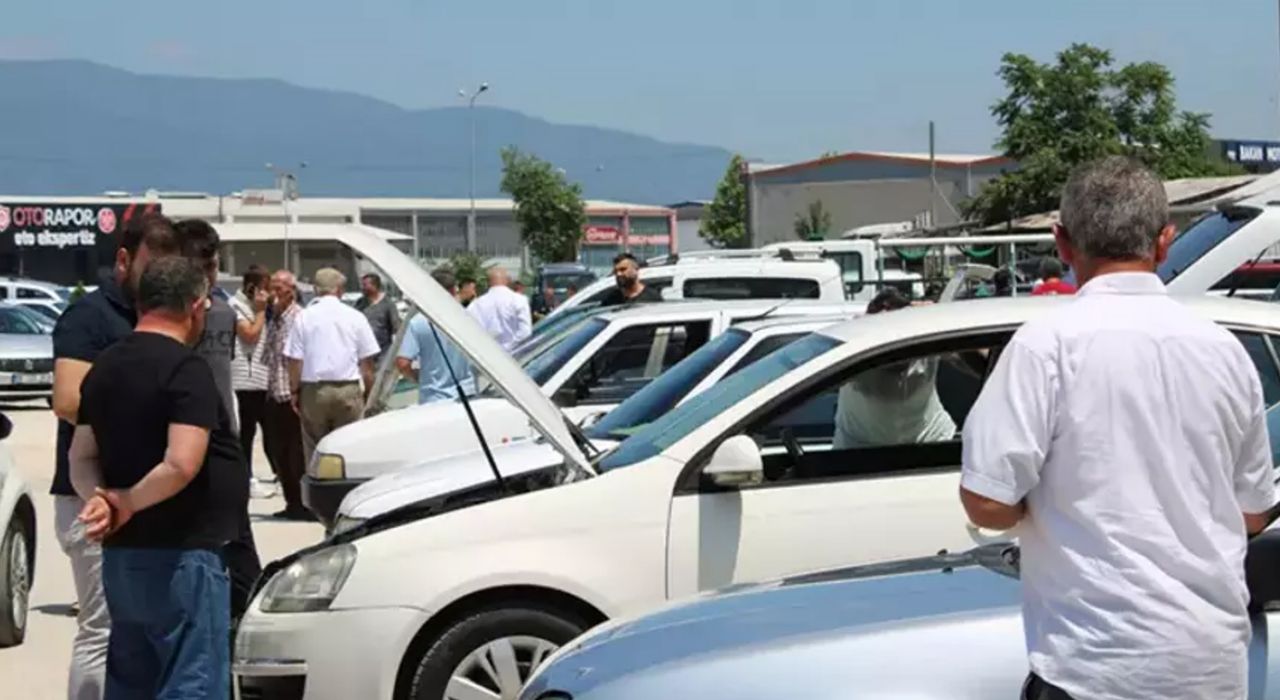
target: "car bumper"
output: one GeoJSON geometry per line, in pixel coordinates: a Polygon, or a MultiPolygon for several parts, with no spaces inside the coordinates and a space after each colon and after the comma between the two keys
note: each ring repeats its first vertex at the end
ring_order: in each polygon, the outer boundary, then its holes
{"type": "Polygon", "coordinates": [[[321,480],[309,475],[303,475],[301,482],[301,495],[304,506],[320,518],[326,528],[331,528],[334,522],[342,500],[348,493],[367,481],[366,479],[329,479],[321,480]]]}
{"type": "Polygon", "coordinates": [[[355,698],[374,700],[390,700],[404,653],[413,637],[427,620],[425,612],[410,608],[385,608],[280,614],[265,614],[257,610],[256,605],[242,619],[237,631],[233,661],[234,696],[236,700],[348,700],[355,698]]]}

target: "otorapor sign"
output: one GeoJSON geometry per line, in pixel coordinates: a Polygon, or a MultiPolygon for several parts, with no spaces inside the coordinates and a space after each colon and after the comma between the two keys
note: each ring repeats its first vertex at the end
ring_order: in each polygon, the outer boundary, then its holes
{"type": "Polygon", "coordinates": [[[70,203],[0,202],[0,272],[37,278],[67,284],[96,282],[98,269],[110,266],[118,244],[117,234],[132,217],[160,211],[159,203],[70,203]]]}

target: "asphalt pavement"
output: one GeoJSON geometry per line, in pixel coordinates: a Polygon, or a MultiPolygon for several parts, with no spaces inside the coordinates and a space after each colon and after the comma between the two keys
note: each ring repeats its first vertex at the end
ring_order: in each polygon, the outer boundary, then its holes
{"type": "MultiPolygon", "coordinates": [[[[59,548],[54,534],[52,498],[48,493],[54,471],[54,454],[56,439],[56,419],[42,402],[0,407],[14,423],[12,435],[3,442],[11,453],[19,471],[28,481],[34,496],[37,513],[37,561],[26,640],[21,646],[0,650],[0,697],[30,700],[61,700],[66,697],[67,671],[75,625],[72,609],[75,598],[69,563],[59,548]]],[[[322,537],[322,527],[316,524],[272,520],[269,515],[284,508],[283,498],[253,499],[250,506],[257,546],[264,563],[316,542],[322,537]]],[[[270,474],[259,444],[256,450],[254,469],[260,475],[270,474]]]]}

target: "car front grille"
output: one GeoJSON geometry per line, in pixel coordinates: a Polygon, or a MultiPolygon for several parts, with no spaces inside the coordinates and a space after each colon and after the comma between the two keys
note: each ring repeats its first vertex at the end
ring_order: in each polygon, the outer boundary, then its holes
{"type": "Polygon", "coordinates": [[[0,358],[0,372],[52,372],[54,363],[53,358],[32,358],[28,359],[18,358],[0,358]]]}
{"type": "Polygon", "coordinates": [[[291,675],[287,676],[238,676],[239,691],[238,698],[242,700],[300,700],[304,697],[306,676],[302,675],[291,675]]]}

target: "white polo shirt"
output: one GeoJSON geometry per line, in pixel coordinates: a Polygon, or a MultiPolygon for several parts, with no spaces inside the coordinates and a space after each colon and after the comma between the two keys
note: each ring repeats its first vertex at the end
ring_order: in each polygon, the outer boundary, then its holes
{"type": "Polygon", "coordinates": [[[1127,272],[1094,278],[1064,308],[1022,327],[1004,350],[964,426],[962,486],[972,492],[1011,506],[1025,497],[1029,513],[1015,531],[1022,545],[1023,615],[1031,669],[1075,697],[1099,699],[1167,698],[1217,700],[1245,697],[1249,627],[1243,565],[1247,539],[1242,512],[1262,513],[1274,504],[1273,474],[1260,380],[1245,350],[1231,333],[1169,298],[1156,275],[1127,272]]]}
{"type": "Polygon", "coordinates": [[[529,299],[505,286],[496,286],[491,288],[483,295],[470,304],[467,309],[471,316],[506,350],[510,350],[531,335],[531,317],[529,299]]]}
{"type": "Polygon", "coordinates": [[[326,295],[315,298],[302,312],[293,324],[285,345],[284,354],[288,358],[302,361],[302,383],[356,381],[360,379],[359,363],[362,359],[378,356],[380,350],[371,328],[364,314],[344,304],[335,296],[326,295]]]}

